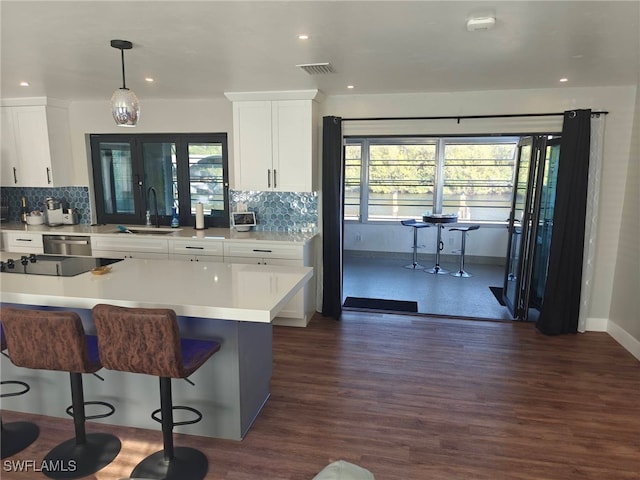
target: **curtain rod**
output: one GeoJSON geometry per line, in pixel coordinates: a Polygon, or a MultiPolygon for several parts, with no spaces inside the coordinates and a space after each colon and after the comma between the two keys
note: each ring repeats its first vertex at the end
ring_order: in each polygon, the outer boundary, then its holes
{"type": "MultiPolygon", "coordinates": [[[[463,119],[475,119],[498,118],[529,117],[559,116],[563,116],[564,112],[558,113],[541,113],[519,114],[508,114],[486,115],[475,115],[453,116],[442,116],[420,117],[384,117],[342,118],[342,121],[371,121],[404,120],[433,120],[456,119],[458,124],[463,119]]],[[[607,115],[609,111],[592,111],[591,115],[607,115]]]]}

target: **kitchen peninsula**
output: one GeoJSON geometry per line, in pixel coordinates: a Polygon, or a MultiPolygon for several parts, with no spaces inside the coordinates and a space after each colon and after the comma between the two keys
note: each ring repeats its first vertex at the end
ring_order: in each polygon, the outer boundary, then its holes
{"type": "MultiPolygon", "coordinates": [[[[239,440],[243,438],[269,396],[272,365],[272,320],[313,275],[313,268],[212,262],[186,262],[178,260],[155,260],[127,258],[111,265],[111,271],[103,276],[88,272],[69,277],[1,273],[1,304],[25,308],[43,306],[56,309],[71,309],[80,313],[87,334],[95,332],[89,310],[97,303],[139,307],[162,307],[174,309],[179,317],[181,333],[184,337],[214,339],[222,344],[222,349],[189,379],[196,385],[174,379],[174,404],[195,407],[203,413],[202,421],[194,425],[175,428],[176,432],[239,440]]],[[[102,369],[99,373],[105,380],[85,375],[85,395],[87,400],[101,400],[113,403],[116,413],[107,419],[98,421],[145,428],[157,429],[157,424],[150,419],[150,412],[158,402],[157,378],[102,369]]],[[[31,385],[31,392],[26,396],[3,399],[3,409],[62,417],[69,402],[68,386],[63,373],[18,368],[3,358],[2,378],[22,379],[31,385]]],[[[3,252],[3,261],[15,254],[3,252]]]]}
{"type": "MultiPolygon", "coordinates": [[[[204,230],[196,230],[192,227],[168,228],[147,228],[139,226],[125,226],[136,233],[132,234],[122,233],[116,225],[67,225],[51,227],[43,225],[26,225],[18,223],[4,224],[0,235],[3,251],[15,253],[14,258],[20,254],[43,254],[85,255],[113,258],[136,258],[160,260],[178,260],[194,262],[220,262],[238,264],[299,266],[314,267],[316,262],[318,235],[312,231],[280,232],[260,231],[240,232],[227,228],[208,228],[204,230]],[[80,252],[76,252],[74,244],[84,244],[80,252]],[[47,250],[53,244],[54,250],[47,250]]],[[[274,325],[305,327],[316,309],[316,285],[314,276],[290,301],[273,321],[274,325]]]]}

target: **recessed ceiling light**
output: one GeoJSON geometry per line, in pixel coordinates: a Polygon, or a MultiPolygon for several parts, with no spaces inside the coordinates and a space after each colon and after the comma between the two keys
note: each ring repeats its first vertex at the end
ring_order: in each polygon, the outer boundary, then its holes
{"type": "Polygon", "coordinates": [[[146,77],[145,80],[145,81],[150,83],[154,82],[154,79],[150,77],[146,77]]]}
{"type": "Polygon", "coordinates": [[[347,88],[349,89],[353,89],[356,87],[353,85],[348,85],[347,88]]]}
{"type": "Polygon", "coordinates": [[[560,77],[559,82],[568,82],[568,78],[561,78],[560,77]]]}
{"type": "Polygon", "coordinates": [[[310,38],[309,35],[305,34],[299,34],[298,37],[299,40],[308,40],[310,38]]]}
{"type": "Polygon", "coordinates": [[[29,82],[23,81],[21,81],[19,85],[23,87],[27,87],[30,86],[29,82]]]}

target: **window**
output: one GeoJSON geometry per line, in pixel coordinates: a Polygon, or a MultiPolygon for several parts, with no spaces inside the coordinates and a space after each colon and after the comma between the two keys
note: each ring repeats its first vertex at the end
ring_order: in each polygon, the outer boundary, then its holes
{"type": "Polygon", "coordinates": [[[146,220],[146,211],[149,210],[155,222],[156,202],[161,224],[169,225],[173,207],[177,210],[181,225],[194,225],[196,206],[199,202],[203,204],[205,215],[205,225],[215,227],[229,227],[227,134],[143,134],[131,135],[125,134],[103,135],[95,134],[90,136],[97,219],[98,223],[118,223],[143,224],[146,220]]]}
{"type": "Polygon", "coordinates": [[[460,221],[487,222],[504,222],[508,217],[511,203],[516,147],[520,137],[426,138],[346,138],[344,151],[345,165],[345,220],[358,220],[362,222],[395,221],[405,218],[419,218],[429,211],[436,213],[456,213],[460,221]]]}

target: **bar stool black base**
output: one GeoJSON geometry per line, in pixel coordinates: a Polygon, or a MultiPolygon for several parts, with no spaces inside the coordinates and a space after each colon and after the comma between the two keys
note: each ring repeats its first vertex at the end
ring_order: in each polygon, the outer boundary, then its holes
{"type": "Polygon", "coordinates": [[[196,449],[185,447],[174,447],[174,457],[169,461],[164,460],[164,451],[159,451],[146,458],[135,467],[130,476],[132,478],[151,479],[182,480],[200,480],[204,479],[208,471],[208,459],[203,453],[196,449]]]}
{"type": "Polygon", "coordinates": [[[465,271],[462,270],[451,274],[452,276],[457,277],[467,278],[472,277],[472,274],[470,274],[465,271]]]}
{"type": "Polygon", "coordinates": [[[102,433],[86,434],[86,443],[78,445],[75,438],[70,439],[52,449],[44,459],[43,472],[48,478],[63,479],[71,479],[84,477],[94,474],[112,462],[121,450],[121,443],[119,439],[111,434],[102,433]]]}
{"type": "Polygon", "coordinates": [[[451,273],[447,270],[445,270],[438,266],[435,266],[435,267],[428,269],[423,270],[427,273],[434,274],[447,274],[451,273]]]}
{"type": "Polygon", "coordinates": [[[36,424],[29,422],[23,422],[21,421],[2,424],[1,433],[1,458],[4,459],[14,455],[25,449],[35,441],[39,435],[39,428],[36,424]]]}
{"type": "Polygon", "coordinates": [[[423,270],[427,267],[425,267],[417,263],[413,264],[409,264],[404,266],[405,269],[422,270],[423,270]]]}

